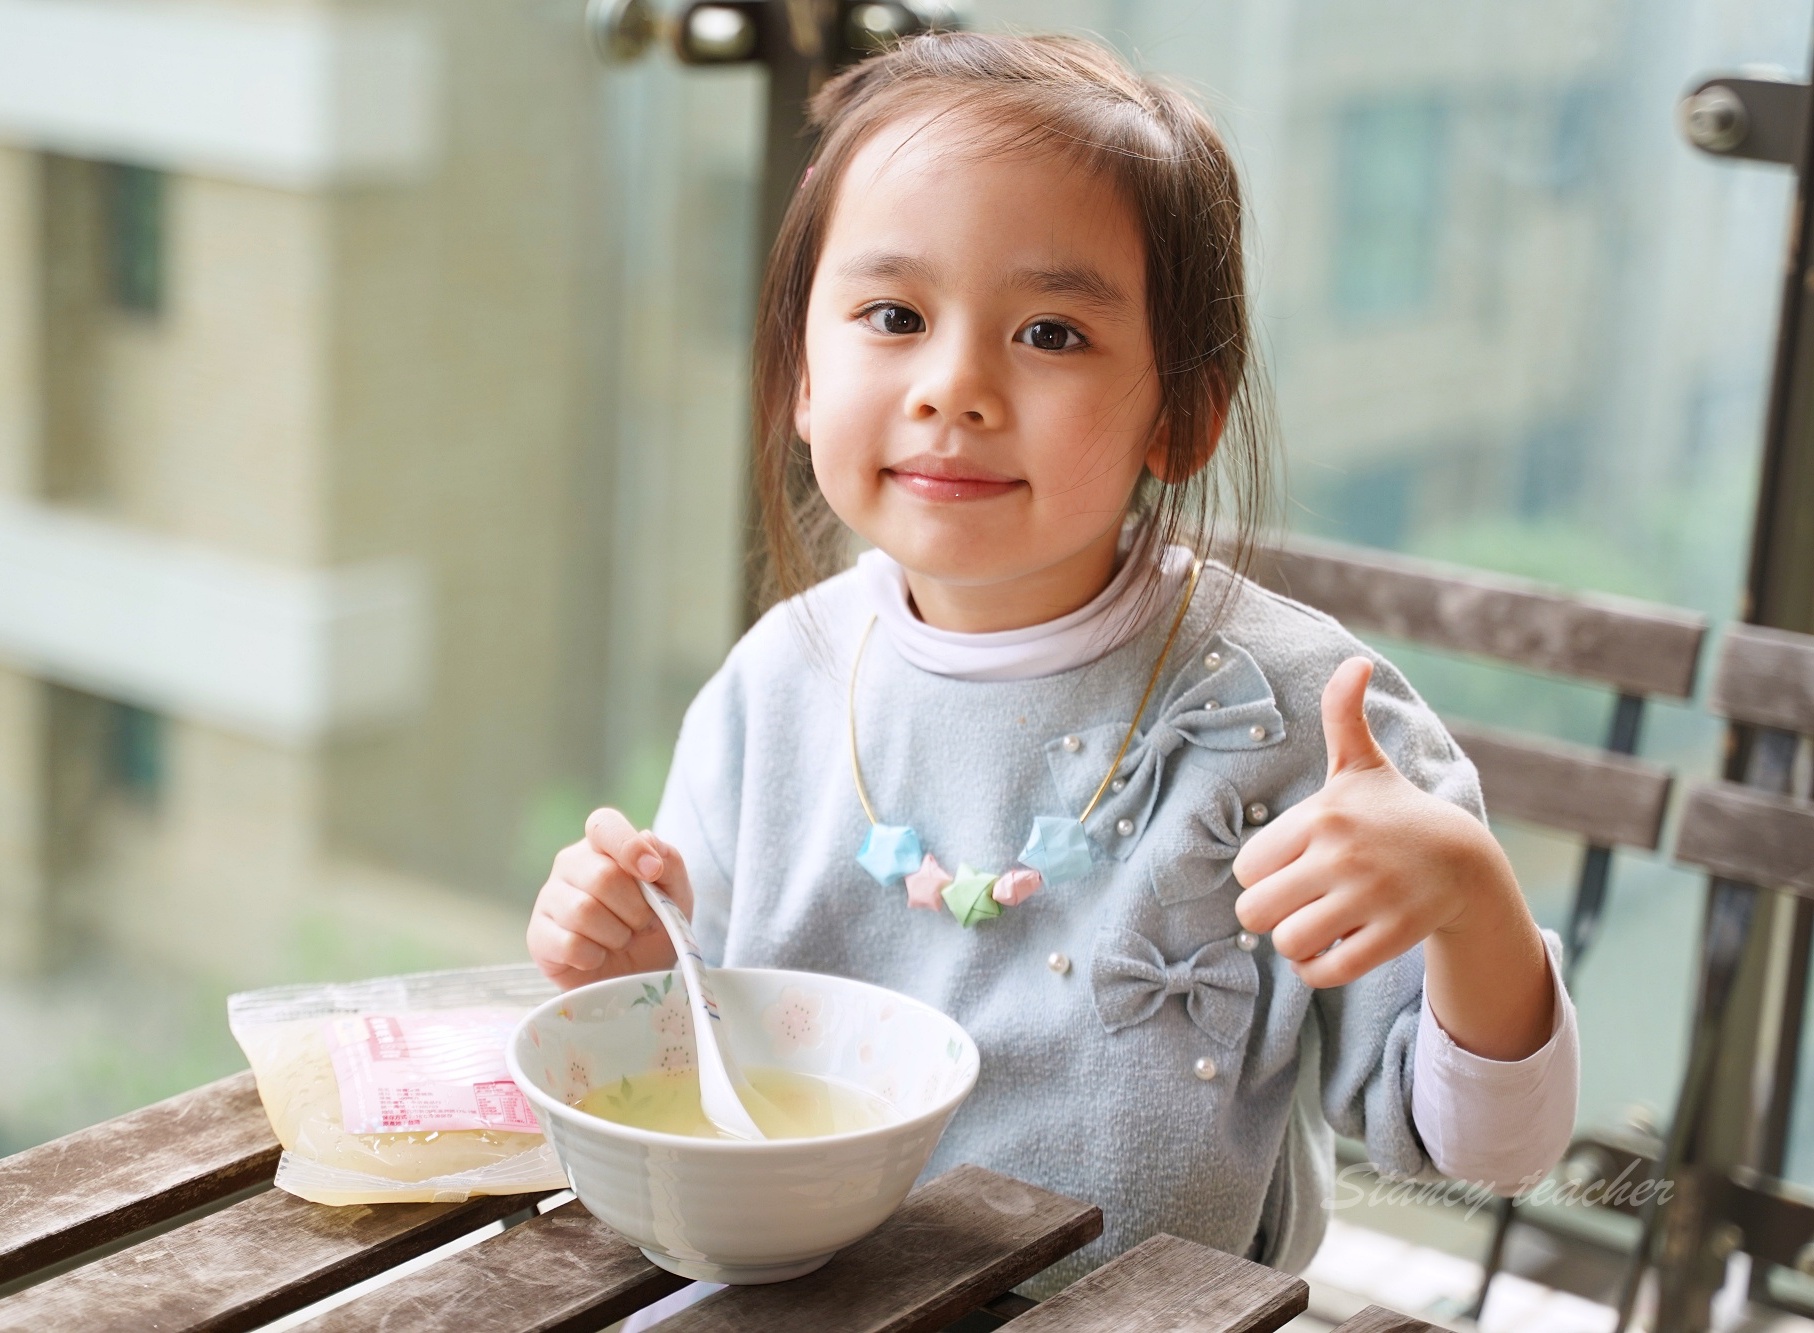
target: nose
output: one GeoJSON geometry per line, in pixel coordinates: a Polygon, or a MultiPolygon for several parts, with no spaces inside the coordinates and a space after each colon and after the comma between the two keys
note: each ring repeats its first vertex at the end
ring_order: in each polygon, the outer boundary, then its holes
{"type": "Polygon", "coordinates": [[[916,421],[942,420],[978,429],[995,429],[1006,423],[1007,397],[1001,381],[1002,368],[997,351],[979,330],[967,328],[960,322],[948,321],[923,343],[906,407],[909,416],[916,421]]]}

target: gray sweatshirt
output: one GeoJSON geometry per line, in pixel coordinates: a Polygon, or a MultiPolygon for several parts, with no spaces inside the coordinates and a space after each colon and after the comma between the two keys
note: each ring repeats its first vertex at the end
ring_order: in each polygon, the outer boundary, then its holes
{"type": "MultiPolygon", "coordinates": [[[[849,572],[768,613],[733,650],[687,712],[654,829],[684,853],[696,895],[695,925],[707,957],[724,965],[799,968],[856,977],[916,996],[958,1019],[981,1050],[981,1079],[942,1139],[927,1175],[970,1161],[1101,1206],[1105,1234],[1024,1289],[1041,1296],[1160,1230],[1294,1271],[1307,1265],[1321,1239],[1333,1179],[1332,1131],[1363,1141],[1374,1164],[1390,1174],[1425,1174],[1431,1167],[1413,1122],[1411,1089],[1423,983],[1421,947],[1343,987],[1315,992],[1235,919],[1232,858],[1257,825],[1321,788],[1327,766],[1319,709],[1322,688],[1342,659],[1361,653],[1377,664],[1364,711],[1379,745],[1412,783],[1483,817],[1476,771],[1400,674],[1325,615],[1247,584],[1209,564],[1117,777],[1085,825],[1094,845],[1094,868],[968,929],[945,912],[909,910],[904,889],[879,885],[854,859],[870,826],[851,781],[846,698],[850,666],[871,605],[849,572]]],[[[861,763],[879,822],[912,825],[945,868],[1003,872],[1017,860],[1035,816],[1078,815],[1090,800],[1125,732],[1173,618],[1168,610],[1129,641],[1090,664],[1035,680],[975,682],[935,675],[904,662],[880,633],[866,647],[857,694],[861,763]]]]}

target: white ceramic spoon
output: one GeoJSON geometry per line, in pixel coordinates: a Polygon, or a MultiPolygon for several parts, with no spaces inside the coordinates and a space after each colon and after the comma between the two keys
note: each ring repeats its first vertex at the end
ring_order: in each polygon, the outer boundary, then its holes
{"type": "Polygon", "coordinates": [[[718,1039],[719,1010],[705,976],[707,968],[686,916],[668,896],[648,883],[639,881],[642,893],[661,922],[675,948],[689,1000],[695,1039],[702,1109],[706,1118],[727,1135],[746,1140],[763,1140],[767,1137],[752,1119],[740,1094],[754,1096],[727,1047],[718,1039]]]}

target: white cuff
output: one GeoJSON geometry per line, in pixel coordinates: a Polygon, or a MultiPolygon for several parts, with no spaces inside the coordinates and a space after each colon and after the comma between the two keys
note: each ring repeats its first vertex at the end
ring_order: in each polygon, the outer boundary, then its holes
{"type": "Polygon", "coordinates": [[[1544,1046],[1521,1061],[1494,1061],[1463,1049],[1442,1029],[1424,995],[1416,1044],[1412,1094],[1413,1120],[1433,1165],[1448,1177],[1508,1194],[1533,1185],[1562,1157],[1573,1134],[1579,1081],[1579,1056],[1575,1009],[1560,975],[1561,940],[1554,931],[1543,930],[1554,995],[1555,1027],[1544,1046]]]}

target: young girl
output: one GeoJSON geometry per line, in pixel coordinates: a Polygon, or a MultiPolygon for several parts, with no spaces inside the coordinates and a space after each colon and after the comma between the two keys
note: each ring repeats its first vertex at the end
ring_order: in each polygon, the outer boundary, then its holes
{"type": "Polygon", "coordinates": [[[1283,1268],[1302,1268],[1318,1246],[1333,1182],[1332,1130],[1361,1140],[1384,1172],[1446,1174],[1508,1190],[1552,1166],[1570,1137],[1577,1079],[1573,1010],[1504,856],[1485,828],[1475,770],[1400,675],[1331,620],[1197,555],[1220,492],[1234,497],[1241,543],[1257,521],[1267,467],[1249,351],[1237,182],[1225,147],[1201,110],[1081,41],[952,33],[915,39],[833,78],[811,103],[820,146],[779,233],[762,298],[757,347],[758,477],[774,575],[787,598],[746,635],[688,710],[653,833],[603,809],[556,859],[528,928],[531,955],[562,986],[669,965],[673,954],[637,891],[638,876],[674,895],[716,961],[847,974],[918,996],[960,1020],[982,1050],[982,1075],[928,1171],[971,1161],[1102,1206],[1105,1235],[1034,1285],[1045,1292],[1162,1229],[1283,1268]],[[874,548],[830,578],[852,530],[874,548]]]}

